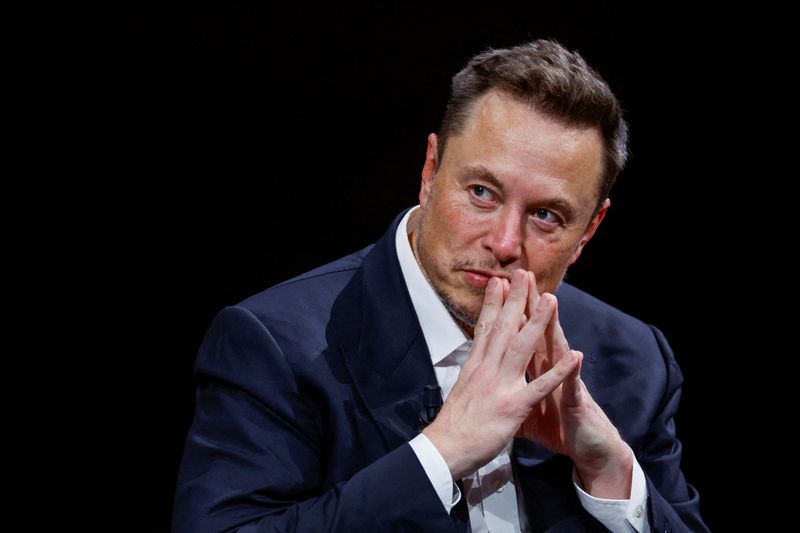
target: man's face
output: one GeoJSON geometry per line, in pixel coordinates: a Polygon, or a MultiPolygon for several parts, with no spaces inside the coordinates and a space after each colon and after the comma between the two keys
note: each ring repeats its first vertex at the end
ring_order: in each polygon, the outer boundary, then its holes
{"type": "Polygon", "coordinates": [[[504,93],[491,91],[476,101],[462,133],[449,138],[442,162],[436,160],[436,135],[430,134],[419,199],[421,210],[410,224],[416,256],[429,281],[455,317],[469,328],[477,321],[486,284],[491,276],[511,277],[513,270],[520,268],[535,272],[539,292],[555,292],[568,266],[575,261],[603,218],[609,202],[595,217],[603,158],[603,145],[600,133],[595,129],[580,129],[557,123],[504,93]]]}

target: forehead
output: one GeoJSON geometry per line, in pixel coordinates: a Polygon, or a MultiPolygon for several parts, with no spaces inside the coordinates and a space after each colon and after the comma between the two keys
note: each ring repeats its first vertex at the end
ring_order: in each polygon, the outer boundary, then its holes
{"type": "Polygon", "coordinates": [[[585,191],[595,202],[603,166],[603,143],[601,135],[597,128],[585,128],[566,125],[539,112],[530,105],[502,92],[490,91],[475,102],[462,132],[448,141],[443,163],[447,164],[451,143],[456,164],[485,166],[498,175],[507,177],[558,180],[569,181],[576,193],[585,191]]]}

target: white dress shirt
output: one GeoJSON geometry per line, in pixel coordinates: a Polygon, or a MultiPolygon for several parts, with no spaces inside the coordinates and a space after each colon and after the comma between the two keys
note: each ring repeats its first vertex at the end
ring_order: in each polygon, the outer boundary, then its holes
{"type": "MultiPolygon", "coordinates": [[[[414,208],[407,213],[400,223],[396,235],[396,247],[401,270],[426,341],[443,398],[447,398],[457,379],[461,368],[468,355],[472,341],[457,324],[429,284],[418,264],[409,243],[407,225],[414,208]]],[[[484,533],[518,532],[527,530],[527,521],[523,506],[518,504],[519,496],[511,467],[509,452],[513,443],[509,442],[505,449],[494,459],[469,477],[463,479],[472,531],[484,533]]],[[[629,532],[649,533],[650,529],[646,519],[647,489],[643,472],[634,456],[631,498],[627,500],[606,500],[591,496],[574,483],[579,499],[586,510],[613,532],[629,532]]],[[[442,456],[426,436],[421,434],[409,442],[448,513],[462,496],[442,456]]]]}

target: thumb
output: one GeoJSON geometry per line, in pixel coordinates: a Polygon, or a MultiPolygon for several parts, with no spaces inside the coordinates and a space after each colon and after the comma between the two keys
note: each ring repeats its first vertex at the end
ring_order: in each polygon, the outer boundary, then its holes
{"type": "Polygon", "coordinates": [[[580,374],[582,366],[583,354],[579,351],[571,350],[578,361],[572,372],[564,379],[562,386],[562,398],[567,407],[575,407],[581,404],[582,384],[580,374]]]}

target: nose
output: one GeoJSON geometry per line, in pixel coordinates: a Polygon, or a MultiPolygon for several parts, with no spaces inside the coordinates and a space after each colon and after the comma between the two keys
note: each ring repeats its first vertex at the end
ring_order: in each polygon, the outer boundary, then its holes
{"type": "Polygon", "coordinates": [[[497,211],[496,215],[483,239],[483,246],[492,252],[502,266],[506,266],[520,259],[522,252],[523,227],[522,222],[522,217],[512,209],[506,207],[497,211]]]}

